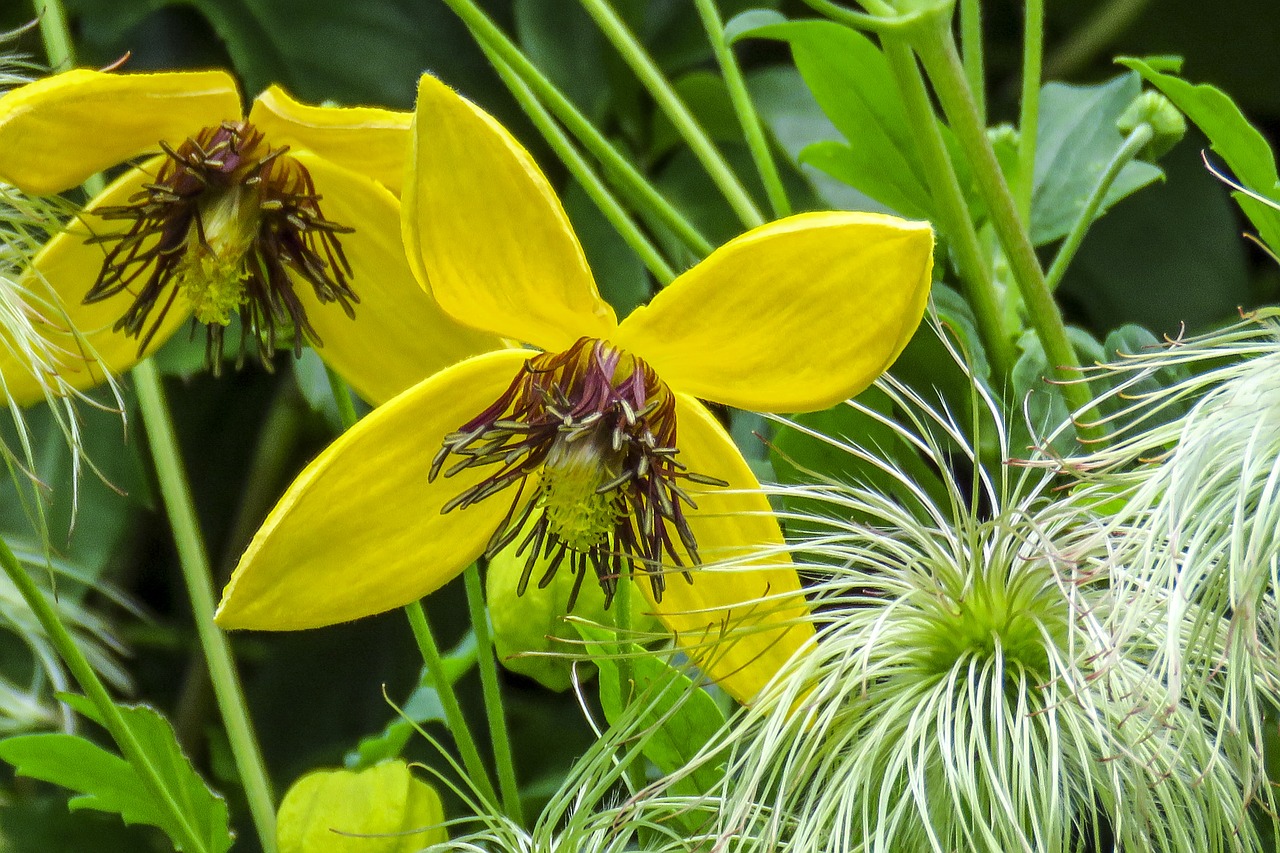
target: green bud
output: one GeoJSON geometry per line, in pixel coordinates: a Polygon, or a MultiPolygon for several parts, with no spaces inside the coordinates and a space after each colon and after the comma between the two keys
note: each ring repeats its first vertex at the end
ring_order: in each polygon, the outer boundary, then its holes
{"type": "MultiPolygon", "coordinates": [[[[594,673],[594,665],[582,661],[582,648],[577,630],[565,618],[575,578],[565,561],[545,588],[539,588],[538,583],[546,568],[546,560],[539,559],[533,569],[529,583],[522,596],[516,592],[528,555],[516,556],[514,545],[496,554],[489,563],[486,579],[486,592],[499,660],[510,671],[530,677],[551,690],[562,691],[571,687],[574,661],[578,659],[578,676],[583,679],[594,673]]],[[[604,608],[604,595],[596,578],[591,574],[583,580],[571,615],[600,624],[612,624],[614,616],[604,608]]],[[[637,586],[632,599],[632,626],[638,633],[658,630],[658,622],[649,613],[650,605],[637,586]]],[[[523,534],[514,540],[520,543],[523,534]]]]}
{"type": "Polygon", "coordinates": [[[1148,90],[1140,94],[1129,106],[1116,122],[1117,130],[1127,135],[1143,124],[1150,125],[1154,135],[1140,155],[1143,160],[1156,161],[1166,153],[1185,135],[1187,127],[1185,117],[1166,97],[1159,92],[1148,90]]]}
{"type": "Polygon", "coordinates": [[[278,813],[277,838],[279,853],[410,853],[447,840],[448,836],[443,826],[444,816],[440,798],[431,786],[413,777],[406,763],[396,759],[361,771],[337,770],[318,770],[303,776],[288,791],[278,813]]]}

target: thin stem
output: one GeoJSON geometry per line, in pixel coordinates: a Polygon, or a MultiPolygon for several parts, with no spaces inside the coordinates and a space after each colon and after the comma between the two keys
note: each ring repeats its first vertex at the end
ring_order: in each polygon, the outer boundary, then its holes
{"type": "Polygon", "coordinates": [[[0,565],[36,617],[73,677],[98,711],[109,734],[157,803],[167,812],[182,835],[181,842],[195,853],[211,850],[190,822],[185,812],[164,783],[157,769],[100,680],[42,591],[37,587],[4,541],[0,538],[0,565]]]}
{"type": "Polygon", "coordinates": [[[1087,21],[1073,32],[1056,50],[1047,63],[1050,75],[1056,78],[1072,76],[1086,67],[1120,35],[1134,23],[1152,0],[1109,0],[1099,5],[1087,21]]]}
{"type": "Polygon", "coordinates": [[[70,39],[65,13],[59,0],[33,0],[33,5],[39,24],[42,40],[51,70],[64,70],[71,67],[74,63],[75,52],[70,39]]]}
{"type": "Polygon", "coordinates": [[[727,162],[641,44],[606,0],[580,0],[581,4],[652,96],[683,138],[745,227],[752,228],[764,223],[764,217],[727,162]]]}
{"type": "Polygon", "coordinates": [[[1044,31],[1044,9],[1043,0],[1026,0],[1021,100],[1020,109],[1018,151],[1017,208],[1026,228],[1030,229],[1030,224],[1038,130],[1039,97],[1041,84],[1044,31]]]}
{"type": "Polygon", "coordinates": [[[476,746],[452,684],[447,677],[440,652],[420,602],[414,602],[404,608],[428,673],[437,690],[448,728],[457,746],[473,787],[484,802],[497,805],[498,797],[476,746]]]}
{"type": "MultiPolygon", "coordinates": [[[[479,796],[489,803],[497,803],[497,795],[478,751],[475,740],[468,726],[455,690],[445,671],[441,654],[428,621],[425,610],[420,602],[414,602],[403,607],[417,645],[445,713],[446,725],[456,744],[471,782],[479,796]]],[[[326,372],[344,431],[353,428],[359,420],[348,387],[338,374],[326,364],[326,372]]]]}
{"type": "Polygon", "coordinates": [[[1079,361],[1068,337],[1062,316],[1046,283],[1027,230],[1017,211],[1016,204],[1004,178],[964,77],[963,68],[947,20],[937,19],[912,32],[912,44],[920,54],[938,97],[957,137],[969,159],[980,192],[988,207],[989,214],[1052,371],[1070,408],[1077,415],[1077,430],[1082,438],[1097,441],[1103,437],[1088,385],[1081,377],[1079,361]]]}
{"type": "Polygon", "coordinates": [[[986,123],[985,78],[985,70],[981,5],[980,0],[961,0],[960,9],[960,23],[965,76],[983,122],[986,123]]]}
{"type": "Polygon", "coordinates": [[[974,312],[979,333],[995,376],[1003,380],[1009,376],[1016,359],[1012,339],[1005,331],[1000,299],[957,175],[948,153],[916,59],[900,37],[882,36],[884,52],[897,81],[904,108],[915,135],[921,160],[936,206],[936,213],[944,231],[952,243],[964,292],[974,312]]]}
{"type": "Polygon", "coordinates": [[[1123,167],[1133,160],[1153,138],[1154,130],[1150,124],[1142,123],[1129,133],[1119,151],[1115,154],[1089,196],[1083,209],[1060,247],[1046,278],[1046,285],[1051,291],[1056,290],[1093,221],[1107,194],[1123,167]]]}
{"type": "Polygon", "coordinates": [[[651,214],[674,233],[694,254],[701,257],[710,254],[714,247],[608,140],[523,54],[519,49],[485,14],[473,0],[443,0],[461,18],[479,44],[490,48],[528,85],[550,110],[605,168],[606,172],[616,180],[632,205],[651,214]]]}
{"type": "Polygon", "coordinates": [[[163,500],[178,552],[179,561],[198,634],[230,745],[264,853],[274,853],[276,840],[274,802],[260,749],[254,734],[227,639],[213,621],[215,605],[211,570],[160,378],[153,362],[146,360],[137,365],[132,372],[142,417],[163,500]]]}
{"type": "MultiPolygon", "coordinates": [[[[621,714],[625,713],[635,695],[635,684],[634,669],[630,653],[632,626],[632,598],[634,579],[628,572],[618,580],[613,608],[615,645],[619,655],[616,660],[619,682],[621,714]]],[[[643,759],[638,750],[622,757],[625,763],[624,776],[633,795],[645,786],[645,767],[643,759]]]]}
{"type": "Polygon", "coordinates": [[[533,92],[489,46],[482,43],[481,48],[526,114],[618,234],[637,255],[662,286],[675,279],[675,272],[649,238],[639,227],[577,149],[569,137],[535,96],[533,92]]]}
{"type": "Polygon", "coordinates": [[[725,31],[714,0],[696,0],[696,4],[709,40],[714,52],[734,108],[756,167],[769,199],[773,215],[778,218],[790,215],[792,208],[760,121],[731,47],[725,39],[725,31]]]}
{"type": "Polygon", "coordinates": [[[883,32],[897,14],[894,8],[882,0],[864,0],[862,5],[874,14],[870,15],[853,11],[828,0],[803,0],[807,5],[832,20],[839,22],[856,29],[883,32]]]}
{"type": "Polygon", "coordinates": [[[524,820],[498,678],[495,647],[486,609],[481,578],[478,567],[473,563],[463,573],[470,616],[477,643],[477,660],[503,803],[506,814],[519,825],[523,825],[524,820]]]}

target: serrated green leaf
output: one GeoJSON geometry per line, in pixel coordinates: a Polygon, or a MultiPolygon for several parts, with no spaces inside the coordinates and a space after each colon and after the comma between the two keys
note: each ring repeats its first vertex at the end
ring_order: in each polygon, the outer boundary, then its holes
{"type": "MultiPolygon", "coordinates": [[[[725,717],[713,698],[681,671],[667,663],[662,657],[630,644],[624,644],[623,653],[629,655],[629,666],[634,683],[623,686],[617,660],[609,656],[617,647],[609,630],[575,621],[577,627],[598,667],[601,706],[611,725],[638,711],[638,716],[628,719],[642,735],[640,751],[664,773],[672,773],[686,768],[697,753],[724,724],[725,717]]],[[[723,766],[703,762],[687,773],[671,790],[677,795],[694,796],[711,791],[723,778],[723,766]]]]}
{"type": "MultiPolygon", "coordinates": [[[[196,772],[178,744],[171,726],[161,714],[147,706],[115,705],[124,721],[153,767],[160,784],[208,853],[225,853],[232,845],[228,808],[223,798],[211,790],[196,772]]],[[[137,770],[124,760],[75,737],[115,762],[106,762],[99,755],[93,758],[95,768],[110,772],[110,776],[99,775],[94,778],[95,787],[81,789],[58,778],[38,777],[82,792],[90,797],[72,800],[73,807],[119,812],[127,822],[143,822],[163,829],[177,850],[195,853],[185,846],[186,834],[176,822],[177,818],[151,795],[137,770]],[[132,794],[141,799],[129,799],[132,794]]],[[[97,707],[84,696],[63,694],[59,697],[80,714],[102,725],[102,717],[97,707]]],[[[0,742],[0,758],[10,760],[4,750],[9,741],[0,742]]]]}
{"type": "MultiPolygon", "coordinates": [[[[1173,75],[1162,73],[1143,60],[1128,58],[1118,61],[1139,73],[1174,103],[1208,138],[1214,151],[1222,157],[1240,182],[1250,190],[1280,204],[1276,164],[1273,152],[1262,134],[1252,126],[1229,96],[1209,84],[1194,85],[1173,75]]],[[[1280,250],[1280,210],[1238,192],[1233,195],[1266,244],[1274,251],[1280,250]]]]}
{"type": "Polygon", "coordinates": [[[71,810],[86,808],[120,815],[126,823],[163,827],[166,820],[138,776],[126,761],[82,737],[68,734],[33,734],[16,736],[0,741],[0,759],[14,766],[16,774],[62,786],[81,795],[69,800],[71,810]]]}
{"type": "MultiPolygon", "coordinates": [[[[1125,74],[1103,84],[1081,86],[1053,83],[1045,85],[1041,94],[1041,120],[1036,156],[1032,211],[1032,238],[1037,246],[1064,237],[1075,223],[1108,164],[1123,145],[1125,139],[1116,128],[1116,121],[1140,92],[1139,78],[1132,74],[1125,74]]],[[[1139,161],[1132,161],[1123,167],[1107,193],[1098,212],[1099,216],[1118,201],[1161,178],[1163,173],[1157,166],[1139,161]]]]}

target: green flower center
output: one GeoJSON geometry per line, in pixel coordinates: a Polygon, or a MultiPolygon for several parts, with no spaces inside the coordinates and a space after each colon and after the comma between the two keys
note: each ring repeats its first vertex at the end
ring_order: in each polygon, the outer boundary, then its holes
{"type": "Polygon", "coordinates": [[[680,483],[726,486],[724,481],[691,472],[677,459],[675,397],[652,369],[640,359],[594,338],[582,338],[565,352],[538,354],[527,361],[507,391],[480,415],[447,437],[433,462],[429,478],[451,476],[472,467],[493,466],[496,472],[459,494],[444,507],[445,512],[464,508],[512,486],[519,486],[510,509],[484,552],[491,558],[525,532],[516,549],[527,560],[517,589],[522,594],[539,559],[545,567],[539,586],[549,585],[560,565],[567,562],[576,581],[568,605],[572,606],[588,568],[593,569],[609,602],[623,573],[637,567],[647,573],[656,599],[661,599],[669,566],[677,567],[689,581],[687,566],[699,562],[697,544],[684,510],[697,508],[680,483]],[[454,455],[460,459],[446,470],[445,463],[454,455]]]}
{"type": "Polygon", "coordinates": [[[259,359],[269,367],[279,341],[291,337],[295,354],[300,355],[303,340],[322,346],[295,288],[298,279],[311,287],[320,303],[337,302],[351,318],[359,300],[347,281],[352,273],[337,235],[353,230],[324,218],[310,172],[284,148],[270,148],[261,132],[247,122],[227,122],[203,130],[174,150],[162,144],[167,156],[156,177],[124,205],[101,207],[95,212],[104,219],[131,222],[126,231],[92,237],[89,242],[110,244],[101,271],[83,301],[90,304],[128,291],[134,300],[113,328],[139,339],[140,354],[157,334],[177,294],[181,294],[192,307],[195,322],[206,325],[208,365],[216,375],[222,360],[225,329],[236,316],[242,325],[238,361],[242,361],[251,339],[259,359]]]}

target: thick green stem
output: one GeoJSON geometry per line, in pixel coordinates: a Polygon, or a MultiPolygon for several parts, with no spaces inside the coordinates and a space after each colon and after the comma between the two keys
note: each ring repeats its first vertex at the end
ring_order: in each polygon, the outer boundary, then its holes
{"type": "Polygon", "coordinates": [[[580,0],[581,4],[652,96],[683,138],[745,227],[752,228],[764,223],[764,217],[727,162],[641,44],[630,31],[606,0],[580,0]]]}
{"type": "Polygon", "coordinates": [[[153,363],[148,360],[137,365],[132,372],[142,417],[164,504],[179,556],[179,561],[198,634],[230,745],[264,853],[274,853],[276,847],[274,802],[260,749],[254,734],[226,637],[214,623],[215,600],[211,571],[160,377],[153,363]]]}
{"type": "Polygon", "coordinates": [[[485,14],[473,0],[443,0],[460,17],[479,43],[493,51],[528,85],[550,110],[605,168],[606,172],[614,178],[633,206],[650,214],[668,228],[697,256],[706,256],[715,248],[607,139],[522,53],[519,49],[485,14]]]}
{"type": "Polygon", "coordinates": [[[898,37],[884,35],[881,42],[899,88],[905,111],[916,137],[919,152],[942,228],[953,245],[963,290],[974,312],[979,332],[995,377],[1002,381],[1008,378],[1016,359],[1012,340],[1005,331],[1000,299],[957,175],[948,153],[918,65],[908,46],[898,37]]]}
{"type": "Polygon", "coordinates": [[[448,728],[457,746],[465,768],[477,793],[485,803],[497,806],[498,797],[479,753],[452,685],[445,671],[440,651],[426,617],[425,611],[420,602],[414,602],[404,608],[428,673],[436,687],[448,728]]]}
{"type": "Polygon", "coordinates": [[[1069,339],[1062,316],[1046,283],[1027,229],[1018,213],[1015,201],[1004,178],[964,77],[963,68],[947,20],[939,18],[926,22],[911,33],[912,44],[920,54],[938,97],[956,135],[968,158],[980,192],[988,207],[990,217],[1055,378],[1060,381],[1063,395],[1076,416],[1078,432],[1083,439],[1101,440],[1102,434],[1088,385],[1082,378],[1078,359],[1069,339]]]}
{"type": "MultiPolygon", "coordinates": [[[[415,601],[404,609],[425,665],[435,687],[445,714],[446,725],[457,746],[465,768],[476,791],[487,803],[497,804],[498,798],[463,713],[452,682],[445,671],[441,654],[421,603],[415,601]]],[[[359,420],[347,385],[335,371],[326,364],[326,372],[344,430],[353,428],[359,420]]]]}
{"type": "Polygon", "coordinates": [[[760,121],[731,47],[726,40],[724,29],[714,0],[696,0],[696,4],[709,40],[715,54],[734,108],[759,175],[768,195],[773,215],[780,218],[791,214],[792,208],[760,121]]]}
{"type": "Polygon", "coordinates": [[[529,118],[610,224],[641,260],[653,276],[664,286],[674,280],[675,272],[652,242],[620,204],[548,111],[537,99],[533,92],[493,50],[482,42],[481,47],[499,75],[529,118]]]}
{"type": "Polygon", "coordinates": [[[985,78],[985,70],[981,4],[980,0],[961,0],[960,9],[960,23],[965,76],[982,119],[986,123],[985,78]]]}
{"type": "Polygon", "coordinates": [[[1038,130],[1039,101],[1044,33],[1044,13],[1043,0],[1026,0],[1023,57],[1022,86],[1019,123],[1017,195],[1016,199],[1018,211],[1026,228],[1030,229],[1030,221],[1038,130]]]}
{"type": "Polygon", "coordinates": [[[477,642],[477,659],[486,711],[505,813],[518,824],[523,826],[524,820],[498,677],[495,648],[484,599],[483,586],[478,567],[474,563],[463,572],[470,617],[477,642]]]}
{"type": "Polygon", "coordinates": [[[1083,209],[1060,247],[1046,278],[1046,285],[1051,291],[1057,288],[1104,201],[1108,192],[1124,166],[1134,159],[1153,138],[1154,130],[1150,124],[1142,123],[1130,132],[1121,148],[1111,160],[1089,196],[1083,209]]]}
{"type": "Polygon", "coordinates": [[[0,538],[0,565],[39,622],[73,677],[100,714],[105,727],[125,758],[147,788],[148,792],[169,815],[182,834],[181,842],[193,853],[203,853],[210,850],[191,823],[182,807],[165,785],[155,765],[124,719],[104,686],[45,596],[28,575],[4,541],[0,538]]]}
{"type": "Polygon", "coordinates": [[[61,2],[57,0],[33,0],[33,5],[37,18],[40,22],[40,29],[42,40],[51,69],[56,71],[68,69],[74,62],[75,52],[69,37],[69,31],[61,2]]]}

